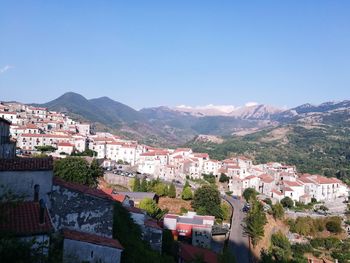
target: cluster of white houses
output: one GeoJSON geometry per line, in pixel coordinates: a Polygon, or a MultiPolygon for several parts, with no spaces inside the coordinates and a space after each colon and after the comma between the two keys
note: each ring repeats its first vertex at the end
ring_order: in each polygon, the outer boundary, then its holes
{"type": "Polygon", "coordinates": [[[280,200],[287,196],[296,201],[309,202],[313,197],[320,201],[325,200],[331,200],[348,195],[349,190],[347,186],[336,178],[328,178],[320,175],[298,174],[294,166],[288,166],[277,163],[273,163],[254,165],[251,159],[241,156],[221,161],[212,160],[207,153],[195,153],[189,148],[167,149],[155,148],[132,141],[123,139],[118,136],[108,133],[97,132],[92,134],[89,124],[76,122],[64,114],[50,111],[45,108],[39,108],[17,103],[1,103],[0,108],[0,117],[6,119],[11,122],[10,131],[12,139],[16,141],[17,146],[23,153],[31,153],[36,152],[39,146],[53,146],[57,150],[52,154],[56,157],[64,157],[75,152],[82,152],[88,149],[96,152],[95,158],[104,159],[105,166],[112,166],[119,161],[132,165],[141,173],[151,174],[167,181],[184,179],[188,176],[195,178],[201,178],[203,174],[211,174],[218,178],[222,174],[226,174],[229,178],[228,190],[240,197],[246,188],[254,188],[260,193],[275,200],[280,200]]]}

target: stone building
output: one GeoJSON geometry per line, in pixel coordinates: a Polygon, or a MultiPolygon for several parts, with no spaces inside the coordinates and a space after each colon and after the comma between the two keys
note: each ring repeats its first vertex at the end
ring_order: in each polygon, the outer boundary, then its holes
{"type": "Polygon", "coordinates": [[[107,237],[112,237],[113,215],[113,204],[114,200],[108,195],[102,191],[97,189],[93,189],[83,185],[66,182],[59,178],[54,177],[53,182],[53,189],[51,195],[51,202],[52,206],[50,210],[52,221],[56,229],[61,229],[66,228],[70,229],[94,234],[107,237]]]}

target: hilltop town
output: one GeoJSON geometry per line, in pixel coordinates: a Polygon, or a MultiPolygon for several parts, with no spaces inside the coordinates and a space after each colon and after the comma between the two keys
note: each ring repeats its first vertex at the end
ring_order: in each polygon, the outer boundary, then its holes
{"type": "MultiPolygon", "coordinates": [[[[218,255],[224,251],[224,244],[218,247],[213,246],[214,235],[221,235],[233,244],[228,246],[236,257],[237,262],[248,262],[251,258],[248,248],[251,241],[255,245],[253,235],[250,242],[244,233],[244,228],[241,224],[250,208],[250,200],[242,201],[250,190],[264,205],[264,211],[274,211],[274,205],[285,204],[291,199],[292,206],[305,207],[310,204],[321,205],[323,210],[334,216],[345,217],[350,188],[339,179],[320,175],[299,173],[294,165],[274,162],[258,164],[246,156],[234,155],[222,160],[214,160],[206,153],[198,153],[189,148],[159,148],[146,145],[106,132],[95,132],[89,123],[81,123],[62,113],[18,103],[0,103],[1,140],[0,147],[0,184],[4,187],[2,194],[9,190],[17,195],[25,195],[24,202],[15,207],[9,207],[6,201],[3,207],[9,214],[9,218],[20,215],[15,221],[15,225],[5,223],[0,224],[2,230],[10,229],[21,237],[30,236],[41,242],[52,243],[54,233],[60,233],[64,240],[63,255],[63,262],[101,260],[105,262],[120,262],[125,249],[123,242],[117,239],[115,233],[116,217],[126,211],[134,223],[140,227],[142,239],[147,242],[151,249],[159,254],[163,252],[164,229],[171,231],[174,239],[192,240],[190,243],[182,242],[178,255],[180,262],[189,262],[199,254],[205,257],[204,262],[218,262],[218,255]],[[187,187],[196,194],[206,184],[217,187],[218,198],[230,205],[233,212],[226,225],[219,223],[215,215],[186,211],[182,213],[166,213],[159,218],[140,208],[140,204],[146,199],[158,203],[159,195],[151,191],[138,190],[130,191],[115,190],[112,186],[125,181],[124,188],[133,180],[134,184],[141,179],[146,182],[160,182],[177,186],[173,198],[183,195],[179,193],[187,187]],[[99,161],[99,165],[104,169],[103,176],[99,180],[96,188],[63,180],[53,173],[54,160],[70,159],[72,155],[99,161]],[[246,247],[245,253],[239,253],[235,244],[242,240],[246,247]],[[27,224],[29,228],[19,229],[16,225],[27,224]]],[[[304,215],[289,210],[286,204],[286,217],[297,218],[304,215]]],[[[46,244],[42,253],[49,254],[50,247],[46,244]]],[[[304,216],[316,216],[314,211],[307,211],[304,216]]],[[[342,224],[345,232],[347,226],[342,224]]],[[[290,240],[296,240],[293,235],[290,240]]]]}
{"type": "Polygon", "coordinates": [[[203,174],[211,174],[218,179],[222,173],[229,177],[228,188],[224,191],[230,191],[234,195],[241,196],[245,188],[254,188],[260,193],[279,201],[286,196],[298,202],[309,203],[312,197],[319,201],[330,201],[347,195],[349,188],[337,178],[327,178],[321,175],[299,174],[294,166],[279,163],[253,164],[252,160],[243,156],[236,156],[232,158],[220,161],[211,159],[207,153],[195,153],[189,148],[166,149],[153,147],[137,143],[137,141],[126,140],[116,135],[105,132],[96,132],[92,133],[90,124],[77,122],[65,114],[51,111],[45,108],[39,108],[17,103],[1,103],[0,108],[0,117],[11,122],[10,129],[11,139],[16,142],[16,147],[19,154],[24,155],[33,155],[41,152],[44,147],[52,147],[53,151],[48,154],[58,159],[77,153],[83,153],[90,150],[94,153],[93,157],[103,160],[103,167],[115,167],[119,164],[128,164],[134,167],[137,172],[144,174],[148,174],[166,181],[172,181],[176,180],[182,182],[186,181],[186,176],[195,179],[203,179],[203,174]]]}

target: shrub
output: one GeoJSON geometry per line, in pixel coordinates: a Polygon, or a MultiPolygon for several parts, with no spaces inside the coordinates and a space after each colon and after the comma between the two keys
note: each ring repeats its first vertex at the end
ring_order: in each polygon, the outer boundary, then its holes
{"type": "Polygon", "coordinates": [[[251,201],[252,199],[255,200],[256,200],[256,198],[258,194],[258,193],[255,189],[251,188],[248,188],[244,190],[243,195],[243,196],[247,202],[251,201]]]}
{"type": "Polygon", "coordinates": [[[340,222],[338,222],[333,220],[326,223],[326,228],[329,232],[336,233],[340,233],[342,230],[340,222]]]}
{"type": "Polygon", "coordinates": [[[294,206],[294,202],[291,198],[287,197],[284,197],[281,201],[282,206],[286,208],[292,208],[294,206]]]}

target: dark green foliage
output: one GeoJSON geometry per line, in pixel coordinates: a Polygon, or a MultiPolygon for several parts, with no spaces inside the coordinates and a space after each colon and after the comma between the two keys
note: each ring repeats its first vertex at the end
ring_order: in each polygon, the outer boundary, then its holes
{"type": "Polygon", "coordinates": [[[222,213],[220,205],[221,203],[220,194],[218,190],[214,187],[210,185],[203,185],[195,191],[192,203],[192,207],[194,208],[197,213],[204,215],[212,215],[218,218],[222,218],[222,213]]]}
{"type": "Polygon", "coordinates": [[[86,149],[85,151],[81,152],[76,151],[72,152],[71,156],[83,156],[94,157],[94,156],[96,157],[97,156],[97,152],[90,149],[86,149]]]}
{"type": "Polygon", "coordinates": [[[103,172],[94,161],[91,166],[88,163],[85,159],[78,157],[68,157],[63,159],[55,160],[54,165],[54,175],[60,177],[64,180],[70,182],[82,184],[90,186],[95,186],[97,183],[97,177],[102,176],[103,172]]]}
{"type": "MultiPolygon", "coordinates": [[[[290,231],[305,236],[314,236],[318,233],[324,231],[328,225],[332,230],[337,231],[341,231],[341,219],[338,217],[313,218],[309,217],[299,217],[295,220],[290,219],[289,218],[288,223],[290,227],[290,231]]],[[[335,232],[333,233],[337,233],[339,232],[335,232]]]]}
{"type": "Polygon", "coordinates": [[[272,202],[270,198],[266,198],[264,201],[265,203],[271,206],[272,206],[272,202]]]}
{"type": "Polygon", "coordinates": [[[225,245],[223,251],[218,257],[218,262],[221,263],[234,263],[236,262],[236,258],[235,257],[231,252],[227,245],[225,245]]]}
{"type": "Polygon", "coordinates": [[[176,252],[176,242],[175,242],[171,231],[167,229],[164,229],[163,231],[162,244],[162,253],[164,253],[168,255],[172,255],[175,257],[177,253],[176,252]]]}
{"type": "Polygon", "coordinates": [[[292,208],[294,205],[294,201],[289,197],[284,197],[281,201],[282,206],[286,208],[292,208]]]}
{"type": "Polygon", "coordinates": [[[173,258],[164,254],[162,255],[152,250],[146,242],[142,241],[142,236],[140,227],[134,223],[128,211],[119,203],[115,203],[114,208],[113,233],[113,237],[119,240],[125,249],[123,250],[121,263],[141,263],[139,262],[152,263],[157,262],[164,263],[168,263],[175,262],[173,258]]]}
{"type": "Polygon", "coordinates": [[[147,192],[148,190],[148,186],[147,182],[145,178],[143,178],[141,182],[140,189],[141,192],[147,192]]]}
{"type": "Polygon", "coordinates": [[[277,204],[271,206],[272,212],[272,216],[273,214],[274,219],[282,219],[284,216],[284,210],[283,206],[279,203],[275,203],[277,204]]]}
{"type": "Polygon", "coordinates": [[[174,184],[171,184],[169,188],[168,195],[168,197],[172,198],[176,198],[176,189],[174,184]]]}
{"type": "Polygon", "coordinates": [[[327,222],[326,224],[326,228],[329,232],[334,233],[338,233],[342,232],[341,222],[339,221],[332,220],[332,221],[327,222]]]}
{"type": "Polygon", "coordinates": [[[267,222],[266,215],[263,210],[263,207],[261,203],[257,201],[252,201],[251,204],[251,208],[248,213],[245,219],[244,218],[245,225],[244,230],[245,232],[251,239],[253,246],[256,246],[258,242],[264,235],[264,227],[267,222]]]}
{"type": "Polygon", "coordinates": [[[258,193],[255,189],[251,188],[248,188],[244,190],[243,195],[244,199],[248,202],[250,202],[252,200],[256,200],[256,198],[258,194],[258,193]]]}
{"type": "Polygon", "coordinates": [[[0,256],[1,262],[9,262],[28,263],[32,263],[39,262],[41,258],[45,263],[46,261],[45,256],[41,256],[40,249],[32,249],[32,245],[36,242],[32,241],[22,241],[15,237],[5,235],[1,232],[0,243],[0,256]]]}
{"type": "Polygon", "coordinates": [[[215,184],[216,180],[215,181],[215,176],[211,174],[202,174],[202,175],[204,179],[205,180],[211,184],[215,184]]]}
{"type": "Polygon", "coordinates": [[[274,258],[277,262],[288,262],[290,261],[291,253],[291,246],[288,239],[283,233],[279,232],[277,232],[271,236],[271,252],[274,258]]]}
{"type": "Polygon", "coordinates": [[[43,146],[35,146],[35,149],[42,152],[42,153],[47,152],[53,152],[57,150],[56,148],[50,145],[47,145],[43,146]]]}
{"type": "Polygon", "coordinates": [[[219,180],[219,182],[224,183],[225,182],[229,182],[229,178],[226,174],[222,173],[221,174],[219,180]]]}
{"type": "Polygon", "coordinates": [[[133,187],[133,191],[136,192],[140,192],[141,190],[140,179],[136,177],[134,181],[133,187]]]}

